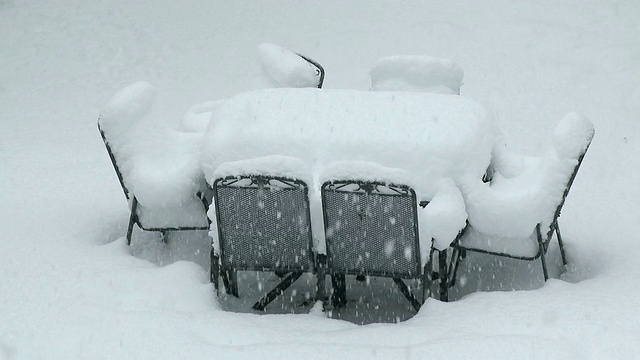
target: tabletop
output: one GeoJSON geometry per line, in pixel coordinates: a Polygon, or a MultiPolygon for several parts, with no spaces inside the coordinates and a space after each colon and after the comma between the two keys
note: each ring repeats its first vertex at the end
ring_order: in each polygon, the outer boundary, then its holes
{"type": "MultiPolygon", "coordinates": [[[[278,155],[298,158],[307,164],[314,179],[321,178],[326,167],[339,161],[365,161],[375,163],[387,168],[403,170],[410,175],[412,184],[421,198],[429,200],[436,194],[443,179],[457,180],[466,177],[482,178],[490,162],[494,139],[492,118],[484,108],[474,101],[457,95],[399,92],[379,92],[325,89],[269,89],[236,95],[215,107],[204,137],[203,169],[208,182],[212,182],[216,169],[223,163],[278,155]]],[[[276,164],[271,171],[278,172],[276,164]]]]}

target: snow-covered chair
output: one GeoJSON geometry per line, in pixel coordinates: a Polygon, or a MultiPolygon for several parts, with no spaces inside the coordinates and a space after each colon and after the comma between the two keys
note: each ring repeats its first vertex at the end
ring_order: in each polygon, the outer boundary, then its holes
{"type": "Polygon", "coordinates": [[[469,251],[522,260],[534,261],[540,258],[545,282],[549,277],[545,255],[555,234],[558,241],[563,264],[567,265],[567,261],[558,222],[564,203],[595,133],[593,126],[589,120],[579,114],[573,113],[565,116],[556,129],[553,138],[553,150],[544,156],[537,158],[517,158],[512,155],[498,154],[492,169],[493,173],[491,183],[478,186],[463,186],[462,190],[466,198],[469,223],[463,234],[453,246],[456,253],[463,257],[469,251]]]}
{"type": "Polygon", "coordinates": [[[271,86],[296,88],[313,87],[322,88],[325,76],[325,70],[319,63],[308,57],[294,52],[274,44],[264,43],[258,46],[258,55],[265,75],[271,86]]]}
{"type": "MultiPolygon", "coordinates": [[[[262,310],[297,280],[303,273],[315,271],[317,259],[314,257],[307,182],[297,179],[277,176],[244,174],[235,176],[227,176],[215,179],[213,183],[215,215],[212,221],[216,226],[217,234],[211,251],[211,279],[217,292],[221,274],[227,292],[238,297],[237,271],[254,271],[275,272],[282,275],[287,274],[279,284],[253,305],[254,309],[262,310]]],[[[324,276],[321,267],[318,267],[318,297],[322,298],[324,276]]]]}
{"type": "Polygon", "coordinates": [[[462,68],[452,60],[420,55],[398,55],[381,58],[377,61],[370,72],[371,91],[399,91],[422,92],[445,94],[460,94],[464,73],[462,68]]]}
{"type": "Polygon", "coordinates": [[[346,302],[345,275],[368,276],[391,277],[417,312],[429,294],[430,282],[430,262],[422,268],[418,225],[416,192],[410,187],[405,185],[396,185],[384,182],[346,179],[324,181],[321,191],[327,251],[327,270],[332,276],[333,293],[331,302],[335,306],[343,306],[346,302]],[[402,279],[416,279],[422,283],[422,296],[419,302],[402,279]]]}
{"type": "Polygon", "coordinates": [[[167,233],[173,231],[206,230],[210,227],[206,214],[211,197],[208,191],[196,157],[200,144],[198,135],[178,132],[166,133],[167,137],[153,136],[155,140],[145,144],[145,135],[156,135],[153,130],[139,127],[139,120],[147,116],[155,99],[155,88],[147,82],[138,82],[127,87],[116,94],[103,109],[98,120],[98,129],[130,208],[129,222],[126,235],[127,245],[131,243],[134,224],[144,231],[160,231],[165,241],[167,233]]]}

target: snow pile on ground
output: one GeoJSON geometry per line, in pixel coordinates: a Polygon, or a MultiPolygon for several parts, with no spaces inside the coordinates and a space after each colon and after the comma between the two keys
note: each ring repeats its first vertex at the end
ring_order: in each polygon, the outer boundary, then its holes
{"type": "Polygon", "coordinates": [[[308,62],[299,55],[279,46],[268,43],[263,43],[258,48],[259,59],[262,65],[264,71],[275,87],[303,88],[304,87],[317,87],[320,81],[320,71],[315,66],[308,62]]]}
{"type": "Polygon", "coordinates": [[[371,85],[371,90],[378,91],[411,91],[426,92],[446,94],[459,94],[463,79],[464,73],[461,67],[453,61],[429,56],[410,55],[398,56],[385,57],[377,61],[370,73],[371,85]]]}

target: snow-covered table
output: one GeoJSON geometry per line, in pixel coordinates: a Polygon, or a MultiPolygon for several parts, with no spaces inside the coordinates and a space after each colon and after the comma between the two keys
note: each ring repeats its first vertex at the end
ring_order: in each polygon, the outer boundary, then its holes
{"type": "Polygon", "coordinates": [[[428,252],[431,238],[443,238],[439,247],[446,248],[465,223],[464,202],[456,184],[465,179],[481,180],[489,165],[494,142],[493,122],[488,112],[476,102],[456,95],[400,92],[372,92],[349,90],[286,89],[271,89],[240,94],[216,105],[204,137],[203,168],[206,179],[211,185],[216,178],[229,175],[248,174],[263,174],[295,177],[306,181],[310,188],[313,231],[318,251],[323,252],[322,212],[319,197],[319,189],[323,181],[332,178],[376,180],[409,185],[415,189],[419,200],[433,201],[421,218],[421,248],[428,252]]]}
{"type": "MultiPolygon", "coordinates": [[[[458,180],[464,177],[482,178],[490,162],[493,140],[493,124],[487,111],[478,103],[460,96],[402,92],[372,92],[347,90],[287,89],[271,89],[240,94],[220,104],[214,111],[205,136],[203,167],[207,180],[211,182],[219,166],[224,163],[273,156],[287,156],[300,159],[308,165],[314,180],[320,179],[326,166],[339,161],[361,161],[372,162],[388,168],[403,170],[406,176],[403,180],[414,186],[422,199],[431,200],[440,189],[442,181],[448,179],[458,180]]],[[[278,173],[287,171],[275,161],[269,171],[278,173]]],[[[358,174],[358,169],[353,169],[351,175],[355,177],[369,174],[358,174]]],[[[389,180],[384,173],[379,173],[380,180],[389,180]]]]}

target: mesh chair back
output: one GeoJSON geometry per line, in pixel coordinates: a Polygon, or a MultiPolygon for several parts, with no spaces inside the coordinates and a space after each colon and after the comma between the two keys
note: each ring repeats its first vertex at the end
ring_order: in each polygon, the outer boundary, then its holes
{"type": "Polygon", "coordinates": [[[312,243],[307,185],[302,181],[284,178],[260,176],[247,176],[245,177],[232,177],[217,179],[214,183],[214,194],[220,247],[221,265],[223,269],[271,271],[282,270],[309,270],[312,266],[312,243]]]}
{"type": "Polygon", "coordinates": [[[407,278],[419,277],[421,273],[416,200],[415,192],[410,187],[372,182],[344,181],[332,181],[322,184],[322,195],[327,251],[328,268],[335,273],[339,273],[407,278]]]}

